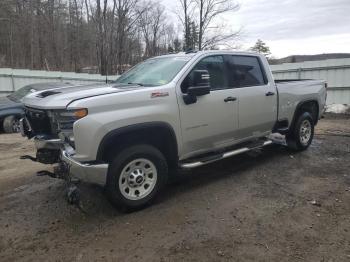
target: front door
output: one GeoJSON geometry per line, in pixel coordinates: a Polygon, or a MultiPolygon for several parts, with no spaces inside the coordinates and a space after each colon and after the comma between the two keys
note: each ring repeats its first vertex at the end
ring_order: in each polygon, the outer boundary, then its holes
{"type": "Polygon", "coordinates": [[[203,58],[195,65],[181,84],[181,92],[178,97],[180,113],[181,124],[183,143],[185,145],[183,158],[206,151],[224,147],[233,143],[238,126],[238,107],[237,94],[236,90],[228,86],[227,70],[224,61],[223,55],[211,55],[203,58]],[[186,105],[181,96],[186,93],[189,81],[188,80],[194,70],[208,70],[210,77],[210,84],[211,90],[209,94],[197,97],[197,102],[192,104],[186,105]]]}

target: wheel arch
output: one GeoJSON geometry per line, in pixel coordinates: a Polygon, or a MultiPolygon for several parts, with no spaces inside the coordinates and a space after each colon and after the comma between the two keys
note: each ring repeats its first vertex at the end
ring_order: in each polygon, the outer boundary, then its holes
{"type": "Polygon", "coordinates": [[[21,108],[16,108],[14,109],[4,109],[0,111],[0,119],[3,119],[9,116],[15,116],[20,117],[24,116],[24,110],[21,108]]]}
{"type": "Polygon", "coordinates": [[[169,167],[173,167],[177,164],[178,158],[178,144],[174,130],[171,125],[165,122],[148,122],[144,123],[134,124],[116,129],[109,132],[103,137],[98,148],[96,158],[97,161],[110,162],[112,157],[116,155],[122,148],[139,143],[144,143],[152,145],[162,152],[168,163],[169,167]]]}
{"type": "Polygon", "coordinates": [[[293,118],[290,127],[290,129],[293,128],[296,121],[298,117],[301,114],[305,112],[309,112],[311,115],[314,121],[314,125],[317,125],[318,121],[319,111],[319,104],[317,100],[315,99],[310,99],[308,100],[301,101],[297,104],[296,108],[294,112],[293,118]]]}

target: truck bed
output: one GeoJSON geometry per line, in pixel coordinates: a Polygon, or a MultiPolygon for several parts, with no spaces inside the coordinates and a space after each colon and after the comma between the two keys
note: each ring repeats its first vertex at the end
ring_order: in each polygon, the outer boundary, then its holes
{"type": "MultiPolygon", "coordinates": [[[[276,85],[278,92],[279,97],[278,108],[278,120],[289,120],[289,124],[292,121],[295,110],[299,103],[304,101],[318,99],[318,103],[320,108],[324,108],[326,97],[325,80],[275,80],[276,85]]],[[[319,113],[319,117],[324,113],[320,111],[319,113]]]]}

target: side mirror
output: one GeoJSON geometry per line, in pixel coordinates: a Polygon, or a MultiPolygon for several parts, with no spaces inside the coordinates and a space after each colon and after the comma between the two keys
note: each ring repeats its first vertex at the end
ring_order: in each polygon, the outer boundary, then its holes
{"type": "Polygon", "coordinates": [[[208,71],[206,70],[194,70],[193,73],[193,86],[204,86],[209,88],[210,86],[210,76],[208,71]]]}
{"type": "Polygon", "coordinates": [[[210,93],[210,76],[207,70],[194,70],[192,74],[192,85],[189,86],[187,90],[187,94],[183,96],[185,104],[189,104],[196,103],[197,101],[197,97],[200,96],[206,95],[210,93]]]}

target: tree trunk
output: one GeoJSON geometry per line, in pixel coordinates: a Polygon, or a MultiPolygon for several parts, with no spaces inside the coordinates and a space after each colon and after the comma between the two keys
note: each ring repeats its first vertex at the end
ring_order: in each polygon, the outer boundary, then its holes
{"type": "Polygon", "coordinates": [[[200,0],[200,14],[199,29],[199,33],[198,40],[199,50],[202,50],[203,31],[203,11],[204,5],[203,0],[200,0]]]}

